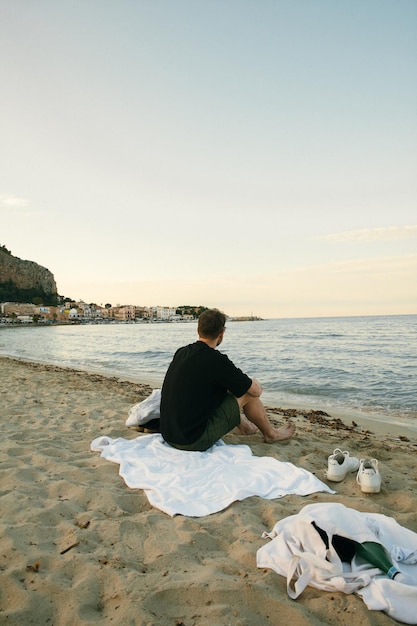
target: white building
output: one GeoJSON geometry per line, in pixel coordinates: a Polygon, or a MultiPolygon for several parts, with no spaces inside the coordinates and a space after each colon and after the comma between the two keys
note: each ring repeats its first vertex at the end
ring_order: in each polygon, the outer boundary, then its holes
{"type": "Polygon", "coordinates": [[[152,306],[152,311],[153,317],[159,320],[163,321],[167,321],[171,319],[175,316],[176,312],[176,309],[172,307],[164,307],[157,305],[159,306],[153,307],[152,306]]]}

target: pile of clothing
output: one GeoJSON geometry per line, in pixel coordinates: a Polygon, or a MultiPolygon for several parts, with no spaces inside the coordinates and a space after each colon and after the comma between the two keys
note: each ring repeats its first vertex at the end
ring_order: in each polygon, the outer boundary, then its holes
{"type": "Polygon", "coordinates": [[[338,503],[320,503],[305,506],[298,514],[284,518],[276,524],[270,533],[264,533],[263,537],[273,539],[257,551],[257,567],[270,568],[286,578],[288,595],[295,600],[308,585],[323,590],[359,594],[369,609],[384,611],[396,620],[409,624],[417,624],[417,534],[401,526],[393,519],[382,514],[362,513],[338,503]]]}

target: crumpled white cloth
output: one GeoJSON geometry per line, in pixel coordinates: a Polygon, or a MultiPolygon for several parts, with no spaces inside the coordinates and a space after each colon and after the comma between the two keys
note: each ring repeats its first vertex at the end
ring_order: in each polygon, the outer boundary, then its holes
{"type": "Polygon", "coordinates": [[[406,548],[400,546],[394,545],[391,550],[391,558],[400,563],[407,564],[417,564],[417,550],[410,550],[406,548]]]}
{"type": "Polygon", "coordinates": [[[128,427],[143,425],[154,419],[160,419],[160,413],[161,389],[154,389],[151,394],[144,400],[132,406],[129,410],[127,419],[125,423],[128,427]]]}
{"type": "Polygon", "coordinates": [[[253,455],[249,445],[227,445],[221,440],[205,452],[193,452],[177,450],[165,442],[160,434],[140,435],[132,440],[121,438],[115,439],[105,436],[97,437],[91,444],[91,450],[99,452],[104,459],[120,464],[119,474],[130,488],[144,489],[150,504],[171,516],[178,514],[195,517],[205,516],[220,511],[233,502],[255,495],[267,499],[279,498],[291,494],[303,496],[319,491],[336,493],[311,473],[288,462],[281,462],[271,457],[258,457],[253,455]]]}
{"type": "Polygon", "coordinates": [[[406,546],[400,549],[406,559],[411,559],[413,554],[417,549],[417,534],[410,530],[399,525],[395,519],[376,513],[362,513],[344,506],[340,503],[313,503],[301,509],[299,513],[282,519],[277,522],[270,533],[264,533],[262,537],[268,537],[273,540],[261,547],[257,552],[257,566],[261,568],[269,567],[287,579],[287,590],[290,597],[297,599],[307,585],[326,591],[340,591],[346,593],[355,593],[362,597],[368,609],[384,611],[394,619],[409,624],[417,624],[417,565],[403,561],[397,567],[407,578],[408,584],[389,579],[381,570],[354,557],[351,564],[343,564],[331,544],[328,550],[312,525],[313,521],[328,534],[330,545],[331,537],[336,534],[353,539],[359,542],[370,541],[381,543],[392,556],[394,547],[406,546]]]}

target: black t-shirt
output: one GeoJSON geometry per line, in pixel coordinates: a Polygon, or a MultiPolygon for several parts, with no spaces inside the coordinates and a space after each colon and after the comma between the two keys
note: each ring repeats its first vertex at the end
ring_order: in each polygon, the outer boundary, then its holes
{"type": "Polygon", "coordinates": [[[225,355],[201,341],[196,342],[181,348],[176,352],[166,374],[162,388],[160,414],[160,431],[166,441],[181,445],[193,443],[201,436],[210,415],[220,406],[228,391],[236,397],[244,395],[252,385],[252,380],[244,373],[225,355]]]}

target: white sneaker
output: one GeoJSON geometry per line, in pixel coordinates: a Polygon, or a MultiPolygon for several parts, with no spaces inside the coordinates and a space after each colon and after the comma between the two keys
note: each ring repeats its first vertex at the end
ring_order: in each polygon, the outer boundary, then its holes
{"type": "Polygon", "coordinates": [[[347,473],[358,470],[359,462],[358,458],[350,456],[348,451],[343,451],[337,448],[328,458],[328,468],[326,474],[326,476],[329,481],[338,482],[342,481],[345,477],[347,473]]]}
{"type": "Polygon", "coordinates": [[[379,493],[382,480],[378,468],[378,461],[375,459],[361,459],[357,477],[357,481],[361,488],[361,491],[365,493],[379,493]]]}

